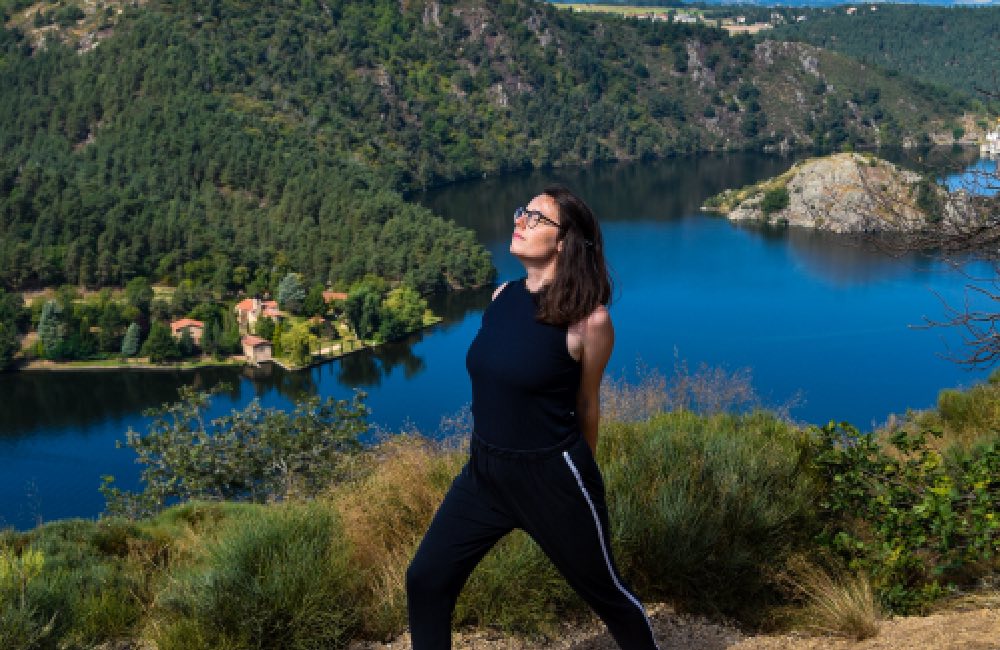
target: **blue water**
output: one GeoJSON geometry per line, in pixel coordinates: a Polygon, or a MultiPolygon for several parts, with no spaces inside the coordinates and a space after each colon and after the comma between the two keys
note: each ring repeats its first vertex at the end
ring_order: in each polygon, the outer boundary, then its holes
{"type": "MultiPolygon", "coordinates": [[[[611,376],[637,378],[637,363],[670,375],[678,358],[695,367],[703,363],[736,371],[747,367],[764,403],[777,406],[800,396],[790,415],[803,423],[848,420],[867,430],[894,413],[933,406],[941,388],[967,386],[985,378],[987,369],[970,370],[942,357],[966,352],[957,329],[913,327],[946,317],[941,300],[960,306],[968,279],[940,261],[917,257],[892,258],[842,238],[794,229],[775,232],[736,226],[697,210],[704,198],[724,188],[743,185],[785,171],[793,159],[753,155],[668,160],[651,164],[539,171],[453,185],[414,197],[443,215],[472,228],[494,256],[501,281],[521,276],[521,266],[508,253],[511,212],[553,179],[577,188],[601,218],[617,289],[611,311],[616,330],[616,346],[608,367],[611,376]]],[[[367,391],[372,423],[386,433],[415,428],[434,436],[443,418],[457,413],[471,400],[464,359],[491,290],[437,298],[435,307],[447,321],[404,341],[295,374],[276,370],[269,376],[248,377],[233,369],[177,373],[73,373],[0,375],[0,411],[9,414],[0,425],[0,523],[21,527],[68,516],[95,516],[104,506],[98,490],[101,475],[114,473],[123,487],[135,487],[139,470],[129,450],[114,448],[129,427],[145,431],[149,420],[141,411],[174,398],[179,385],[193,382],[204,388],[226,380],[232,389],[214,399],[210,415],[221,415],[258,397],[265,406],[287,407],[297,393],[347,398],[356,387],[367,391]]]]}

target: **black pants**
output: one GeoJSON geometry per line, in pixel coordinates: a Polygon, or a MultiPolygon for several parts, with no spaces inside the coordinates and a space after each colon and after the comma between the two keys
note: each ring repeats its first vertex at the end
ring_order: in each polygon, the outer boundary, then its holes
{"type": "Polygon", "coordinates": [[[518,451],[498,449],[473,438],[469,460],[450,487],[412,561],[406,575],[409,622],[414,650],[447,650],[451,648],[451,617],[460,591],[476,565],[499,539],[515,528],[521,528],[529,534],[576,591],[602,619],[622,650],[657,649],[648,619],[638,599],[625,586],[614,565],[610,550],[608,518],[602,478],[584,437],[576,436],[562,444],[545,450],[518,451]]]}

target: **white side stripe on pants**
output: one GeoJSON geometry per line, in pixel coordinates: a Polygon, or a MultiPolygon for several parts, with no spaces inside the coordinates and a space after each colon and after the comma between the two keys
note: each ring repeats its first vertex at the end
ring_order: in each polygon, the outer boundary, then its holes
{"type": "MultiPolygon", "coordinates": [[[[626,590],[619,580],[612,566],[609,553],[606,546],[602,526],[595,507],[584,485],[580,474],[567,451],[563,451],[562,454],[569,468],[573,474],[590,509],[596,526],[599,542],[608,570],[617,589],[625,595],[640,611],[649,627],[651,636],[653,636],[652,626],[643,607],[636,597],[626,590]]],[[[654,646],[658,647],[654,639],[654,646]]]]}

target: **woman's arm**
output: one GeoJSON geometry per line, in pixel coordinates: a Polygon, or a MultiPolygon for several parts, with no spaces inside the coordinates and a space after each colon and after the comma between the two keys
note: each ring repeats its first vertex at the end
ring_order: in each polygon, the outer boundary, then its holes
{"type": "Polygon", "coordinates": [[[573,327],[582,344],[580,361],[582,366],[581,382],[577,398],[577,417],[583,436],[596,456],[600,415],[600,385],[604,371],[611,354],[614,343],[614,332],[609,313],[604,306],[601,306],[588,317],[573,327]]]}

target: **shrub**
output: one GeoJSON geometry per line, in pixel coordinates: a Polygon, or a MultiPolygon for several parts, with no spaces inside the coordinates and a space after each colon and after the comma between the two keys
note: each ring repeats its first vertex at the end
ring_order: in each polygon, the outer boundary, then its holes
{"type": "Polygon", "coordinates": [[[655,415],[648,423],[610,424],[605,429],[598,455],[607,486],[613,536],[619,550],[619,564],[638,590],[681,601],[687,608],[724,612],[745,618],[761,614],[768,602],[776,601],[779,595],[769,579],[792,553],[810,546],[816,488],[808,465],[808,440],[787,423],[767,413],[699,417],[688,411],[655,415]]]}
{"type": "Polygon", "coordinates": [[[816,462],[825,491],[818,505],[824,525],[818,542],[844,561],[850,570],[868,572],[883,604],[896,613],[920,611],[956,583],[970,582],[995,565],[1000,545],[1000,522],[995,514],[1000,506],[1000,444],[995,440],[964,451],[954,450],[951,462],[929,444],[928,436],[940,436],[938,432],[895,431],[885,443],[875,436],[862,434],[848,424],[830,424],[816,431],[816,462]]]}
{"type": "Polygon", "coordinates": [[[994,372],[986,383],[979,384],[963,391],[955,390],[943,390],[938,394],[937,410],[913,415],[910,419],[912,424],[921,429],[938,429],[943,434],[938,442],[932,438],[928,442],[939,447],[946,445],[958,445],[966,449],[978,442],[996,438],[1000,428],[1000,372],[994,372]]]}
{"type": "Polygon", "coordinates": [[[133,517],[147,516],[159,511],[171,500],[214,499],[261,501],[283,497],[291,493],[311,495],[342,477],[348,456],[360,447],[358,437],[365,429],[364,393],[356,393],[353,401],[328,399],[321,402],[316,396],[298,401],[292,412],[263,407],[255,400],[242,410],[206,423],[205,416],[210,394],[183,387],[180,391],[180,400],[151,413],[156,417],[145,436],[129,429],[126,435],[126,444],[137,453],[145,489],[137,495],[112,487],[113,477],[106,477],[102,489],[112,514],[133,517]]]}
{"type": "Polygon", "coordinates": [[[139,621],[146,592],[146,579],[143,575],[144,568],[136,566],[114,552],[114,544],[106,548],[108,530],[103,525],[84,520],[65,520],[46,525],[28,533],[16,534],[0,546],[0,648],[64,648],[89,647],[130,633],[139,621]]]}
{"type": "Polygon", "coordinates": [[[761,208],[765,217],[769,216],[786,208],[789,204],[789,196],[787,187],[783,186],[779,186],[767,190],[764,194],[761,204],[761,208]]]}
{"type": "Polygon", "coordinates": [[[272,650],[345,647],[360,623],[357,614],[357,575],[341,524],[328,510],[315,503],[306,505],[291,504],[250,507],[224,524],[214,539],[206,541],[196,559],[189,566],[176,569],[158,601],[158,615],[165,621],[156,638],[160,650],[191,650],[197,648],[252,648],[272,650]]]}

